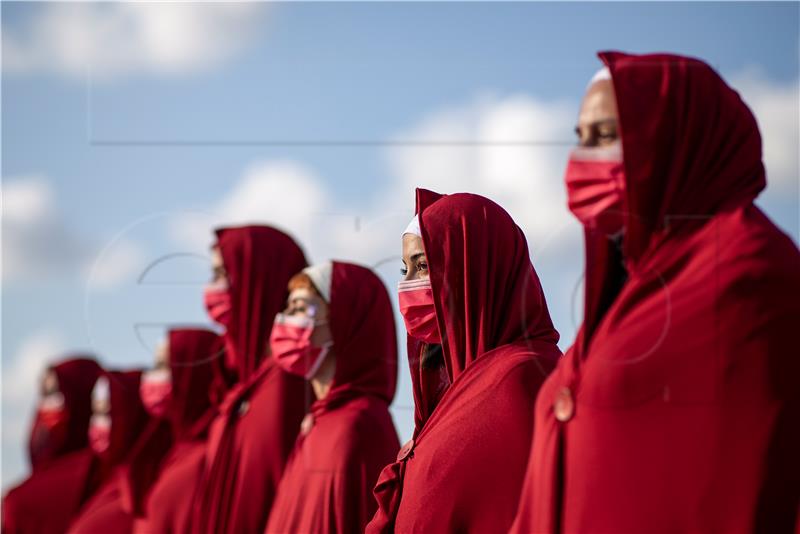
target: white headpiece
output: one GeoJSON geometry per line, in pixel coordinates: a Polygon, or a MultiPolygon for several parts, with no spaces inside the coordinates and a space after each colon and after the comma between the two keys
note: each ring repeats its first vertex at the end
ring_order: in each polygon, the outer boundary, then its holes
{"type": "Polygon", "coordinates": [[[92,391],[92,398],[99,401],[110,401],[110,386],[109,382],[107,378],[101,375],[96,381],[92,391]]]}
{"type": "Polygon", "coordinates": [[[310,278],[321,295],[326,302],[330,303],[332,276],[332,261],[327,262],[307,267],[301,271],[310,278]]]}
{"type": "Polygon", "coordinates": [[[598,81],[605,80],[612,80],[610,72],[607,66],[603,66],[600,70],[597,71],[591,79],[587,87],[593,84],[598,81]]]}
{"type": "Polygon", "coordinates": [[[418,215],[415,215],[404,231],[402,235],[409,234],[415,235],[421,238],[421,232],[418,215]]]}

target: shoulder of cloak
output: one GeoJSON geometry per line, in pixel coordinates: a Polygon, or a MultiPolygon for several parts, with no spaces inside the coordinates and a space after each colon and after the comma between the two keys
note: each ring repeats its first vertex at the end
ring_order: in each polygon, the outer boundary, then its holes
{"type": "Polygon", "coordinates": [[[50,514],[55,514],[59,511],[68,518],[78,511],[83,502],[83,498],[91,473],[94,457],[90,450],[83,449],[58,458],[11,490],[4,498],[4,512],[12,512],[20,518],[33,517],[28,514],[41,514],[43,503],[47,505],[50,514]]]}

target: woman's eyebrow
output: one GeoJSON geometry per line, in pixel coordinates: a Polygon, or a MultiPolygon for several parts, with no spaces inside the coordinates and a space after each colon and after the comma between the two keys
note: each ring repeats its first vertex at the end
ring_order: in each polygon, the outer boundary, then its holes
{"type": "Polygon", "coordinates": [[[289,304],[293,305],[297,303],[308,304],[311,300],[306,297],[294,297],[290,299],[289,304]]]}
{"type": "Polygon", "coordinates": [[[412,263],[416,262],[416,260],[425,254],[424,252],[420,252],[413,255],[409,258],[412,263]]]}
{"type": "Polygon", "coordinates": [[[618,121],[614,118],[605,118],[607,119],[602,119],[591,122],[589,126],[593,127],[597,127],[607,125],[611,125],[616,126],[618,121]]]}

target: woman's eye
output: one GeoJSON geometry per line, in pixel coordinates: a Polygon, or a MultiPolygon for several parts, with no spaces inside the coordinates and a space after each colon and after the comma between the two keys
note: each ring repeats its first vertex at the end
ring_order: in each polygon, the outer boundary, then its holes
{"type": "Polygon", "coordinates": [[[406,276],[408,273],[408,269],[404,266],[400,268],[400,272],[402,276],[406,276]]]}
{"type": "Polygon", "coordinates": [[[421,271],[427,270],[428,266],[427,263],[423,262],[422,262],[418,264],[418,270],[423,270],[421,271]]]}

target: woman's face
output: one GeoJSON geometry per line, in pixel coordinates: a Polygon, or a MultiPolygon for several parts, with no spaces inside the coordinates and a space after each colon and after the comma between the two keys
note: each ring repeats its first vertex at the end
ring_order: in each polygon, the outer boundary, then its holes
{"type": "Polygon", "coordinates": [[[107,386],[105,387],[103,393],[98,394],[100,389],[96,387],[92,395],[92,411],[93,415],[103,415],[110,414],[110,400],[107,386]]]}
{"type": "Polygon", "coordinates": [[[429,277],[428,264],[423,248],[422,238],[416,235],[407,233],[402,236],[402,258],[403,266],[401,273],[405,281],[421,279],[426,279],[429,277]]]}
{"type": "Polygon", "coordinates": [[[311,318],[317,323],[311,337],[311,343],[315,346],[320,347],[332,341],[332,336],[328,320],[328,304],[315,291],[310,288],[297,288],[291,292],[287,300],[287,307],[284,311],[285,315],[299,316],[303,316],[311,318]]]}
{"type": "Polygon", "coordinates": [[[156,348],[154,364],[154,369],[169,369],[169,340],[164,340],[156,348]]]}
{"type": "Polygon", "coordinates": [[[616,101],[611,80],[597,80],[588,88],[581,105],[577,125],[575,129],[578,139],[578,145],[584,147],[599,147],[611,145],[619,141],[618,116],[616,101]]]}
{"type": "Polygon", "coordinates": [[[59,385],[57,376],[54,370],[50,369],[42,376],[41,392],[41,396],[45,397],[49,395],[54,394],[59,392],[59,385]]]}
{"type": "Polygon", "coordinates": [[[226,284],[229,282],[223,261],[222,255],[218,245],[214,245],[211,249],[212,278],[211,282],[217,284],[226,284]]]}

